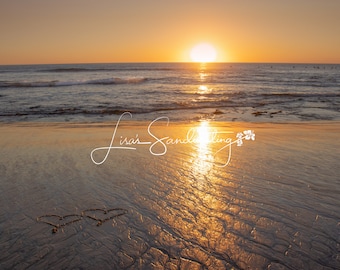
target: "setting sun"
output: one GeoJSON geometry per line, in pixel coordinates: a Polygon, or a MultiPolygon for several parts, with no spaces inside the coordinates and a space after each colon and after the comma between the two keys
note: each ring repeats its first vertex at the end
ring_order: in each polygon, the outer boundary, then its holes
{"type": "Polygon", "coordinates": [[[192,49],[190,53],[191,60],[194,62],[214,62],[216,59],[217,54],[215,48],[211,45],[207,43],[202,43],[197,45],[193,48],[192,49]]]}

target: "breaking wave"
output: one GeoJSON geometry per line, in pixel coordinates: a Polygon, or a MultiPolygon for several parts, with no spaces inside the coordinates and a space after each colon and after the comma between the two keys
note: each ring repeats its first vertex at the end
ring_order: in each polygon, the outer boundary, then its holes
{"type": "Polygon", "coordinates": [[[100,79],[86,80],[64,81],[52,80],[54,81],[31,81],[33,82],[25,81],[0,81],[0,88],[15,87],[58,87],[78,85],[102,85],[125,84],[135,84],[142,83],[147,80],[147,78],[141,77],[132,77],[130,78],[108,78],[100,79]]]}

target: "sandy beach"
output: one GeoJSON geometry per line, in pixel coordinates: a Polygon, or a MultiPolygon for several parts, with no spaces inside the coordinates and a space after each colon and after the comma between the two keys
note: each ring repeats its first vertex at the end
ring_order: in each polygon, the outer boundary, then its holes
{"type": "Polygon", "coordinates": [[[0,216],[0,269],[6,269],[340,269],[340,176],[339,172],[340,126],[338,122],[313,122],[276,124],[272,123],[210,122],[172,123],[161,119],[154,122],[136,122],[88,124],[60,123],[22,123],[0,124],[0,173],[1,177],[0,216]]]}

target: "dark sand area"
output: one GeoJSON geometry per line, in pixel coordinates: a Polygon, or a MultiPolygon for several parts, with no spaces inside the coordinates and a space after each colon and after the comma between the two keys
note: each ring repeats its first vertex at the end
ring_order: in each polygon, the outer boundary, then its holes
{"type": "MultiPolygon", "coordinates": [[[[158,122],[151,126],[149,122],[127,122],[118,127],[112,147],[116,147],[120,142],[131,142],[120,146],[137,148],[133,150],[112,148],[101,165],[94,164],[90,154],[96,148],[109,147],[116,123],[88,124],[72,124],[34,123],[4,124],[0,125],[0,173],[1,177],[0,202],[0,269],[340,269],[340,175],[339,171],[340,125],[335,122],[309,122],[292,124],[254,123],[168,123],[158,122]],[[242,146],[237,146],[237,133],[253,129],[255,140],[242,138],[242,146]],[[235,143],[227,147],[227,138],[235,143]],[[201,138],[208,132],[208,141],[201,138]]],[[[94,161],[103,161],[107,148],[93,152],[94,161]]]]}

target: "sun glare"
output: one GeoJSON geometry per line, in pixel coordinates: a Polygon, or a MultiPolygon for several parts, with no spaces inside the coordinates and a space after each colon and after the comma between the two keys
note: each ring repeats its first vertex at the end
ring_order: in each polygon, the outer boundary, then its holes
{"type": "Polygon", "coordinates": [[[214,62],[216,59],[217,54],[215,48],[211,45],[207,43],[201,43],[192,48],[192,49],[190,53],[191,60],[194,62],[214,62]]]}
{"type": "Polygon", "coordinates": [[[209,143],[209,127],[207,122],[201,122],[200,126],[197,129],[198,137],[198,141],[201,147],[206,147],[209,143]]]}

